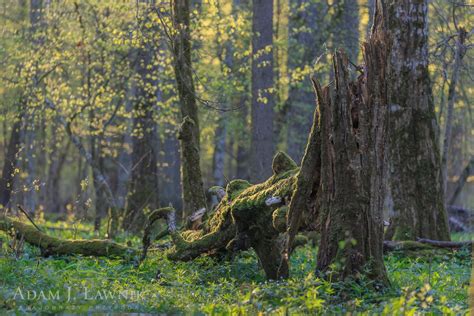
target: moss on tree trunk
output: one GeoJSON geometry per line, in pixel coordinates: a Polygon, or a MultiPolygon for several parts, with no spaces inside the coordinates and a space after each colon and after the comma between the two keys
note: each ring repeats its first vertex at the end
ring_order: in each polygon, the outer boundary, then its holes
{"type": "Polygon", "coordinates": [[[409,0],[395,0],[387,2],[387,24],[390,35],[393,39],[390,61],[390,72],[389,83],[390,125],[391,171],[390,175],[391,189],[396,215],[387,237],[399,240],[422,238],[450,240],[448,223],[440,177],[440,154],[436,132],[437,126],[428,68],[428,0],[421,0],[415,5],[409,0]]]}
{"type": "Polygon", "coordinates": [[[178,93],[181,105],[181,116],[183,120],[179,137],[180,141],[181,157],[181,177],[183,192],[183,214],[185,218],[200,209],[206,207],[206,201],[203,186],[200,165],[200,131],[199,126],[198,113],[191,61],[190,16],[189,0],[175,0],[173,3],[173,25],[176,31],[177,31],[173,38],[174,69],[178,93]]]}

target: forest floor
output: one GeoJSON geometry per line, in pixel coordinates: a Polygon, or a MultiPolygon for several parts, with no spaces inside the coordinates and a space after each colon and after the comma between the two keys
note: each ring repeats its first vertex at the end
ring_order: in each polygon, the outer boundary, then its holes
{"type": "MultiPolygon", "coordinates": [[[[291,259],[291,279],[283,281],[267,283],[253,251],[242,252],[231,261],[219,261],[204,256],[191,262],[172,262],[166,259],[165,252],[153,251],[139,268],[118,259],[79,257],[63,257],[41,258],[38,249],[27,246],[18,258],[8,250],[8,238],[0,233],[0,312],[22,313],[30,311],[51,313],[118,312],[166,313],[181,314],[256,314],[260,312],[267,314],[337,314],[355,312],[366,314],[409,315],[413,313],[468,314],[468,292],[471,275],[471,252],[464,250],[412,257],[405,254],[391,253],[384,257],[392,287],[381,291],[371,290],[370,283],[365,281],[341,283],[323,281],[313,274],[317,249],[309,245],[297,249],[291,259]]],[[[67,230],[48,230],[49,234],[70,239],[75,233],[78,238],[94,238],[92,234],[67,230]]],[[[454,240],[470,240],[474,235],[453,235],[454,240]]],[[[140,240],[134,237],[131,243],[139,248],[140,240]]],[[[130,238],[122,236],[116,240],[123,243],[130,238]]],[[[91,227],[81,226],[84,230],[91,231],[91,227]]]]}

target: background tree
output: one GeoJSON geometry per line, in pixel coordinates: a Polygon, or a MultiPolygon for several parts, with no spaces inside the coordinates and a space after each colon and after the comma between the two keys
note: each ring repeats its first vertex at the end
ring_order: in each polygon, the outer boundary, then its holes
{"type": "Polygon", "coordinates": [[[440,180],[440,155],[437,134],[437,127],[428,68],[429,64],[428,53],[428,1],[419,1],[416,6],[411,0],[403,1],[392,1],[387,4],[388,27],[393,40],[390,62],[390,92],[389,100],[390,106],[390,144],[391,152],[390,185],[396,213],[392,227],[389,231],[387,238],[402,239],[430,238],[428,239],[450,240],[447,216],[444,204],[444,196],[440,180]]]}
{"type": "Polygon", "coordinates": [[[252,134],[251,135],[251,149],[250,172],[251,180],[256,183],[260,182],[267,178],[271,175],[271,162],[275,147],[274,131],[273,130],[274,108],[275,104],[274,97],[274,89],[273,50],[273,1],[253,0],[252,30],[252,94],[251,121],[252,134]]]}
{"type": "Polygon", "coordinates": [[[134,61],[136,72],[136,80],[133,99],[133,126],[132,141],[133,149],[131,157],[131,175],[129,191],[127,201],[127,209],[124,215],[123,227],[127,230],[141,231],[145,222],[144,210],[154,210],[159,206],[158,161],[157,142],[157,124],[153,117],[157,100],[158,78],[156,74],[159,70],[156,58],[158,49],[153,38],[159,36],[158,25],[152,25],[151,17],[153,6],[145,4],[144,15],[140,20],[143,43],[134,52],[134,61]]]}
{"type": "Polygon", "coordinates": [[[183,198],[183,215],[187,216],[196,211],[206,207],[202,176],[200,165],[200,134],[198,113],[191,61],[190,16],[189,0],[173,0],[173,25],[176,31],[173,42],[173,51],[175,75],[181,106],[181,116],[183,120],[181,124],[179,135],[181,151],[181,175],[183,198]]]}

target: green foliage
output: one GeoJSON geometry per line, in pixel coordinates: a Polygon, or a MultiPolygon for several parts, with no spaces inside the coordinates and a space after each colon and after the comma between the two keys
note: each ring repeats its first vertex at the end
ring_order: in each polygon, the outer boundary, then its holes
{"type": "MultiPolygon", "coordinates": [[[[309,246],[297,249],[291,260],[291,278],[285,281],[271,282],[266,281],[253,251],[244,251],[231,261],[217,261],[208,257],[201,257],[189,263],[168,261],[165,250],[153,251],[139,268],[118,259],[75,257],[40,258],[37,249],[26,247],[22,256],[16,259],[7,249],[7,239],[5,235],[0,235],[3,245],[0,256],[0,311],[20,312],[33,311],[78,313],[83,312],[134,312],[192,314],[234,314],[253,315],[259,312],[271,314],[341,314],[352,312],[365,314],[404,315],[418,313],[451,314],[465,314],[469,308],[467,303],[471,261],[468,251],[460,251],[437,257],[411,258],[396,254],[386,255],[385,260],[392,286],[383,292],[374,292],[371,288],[369,281],[331,283],[316,277],[314,273],[316,249],[309,246]]],[[[68,236],[67,231],[50,231],[54,236],[68,236]]],[[[139,239],[132,239],[135,246],[139,245],[139,239]]]]}

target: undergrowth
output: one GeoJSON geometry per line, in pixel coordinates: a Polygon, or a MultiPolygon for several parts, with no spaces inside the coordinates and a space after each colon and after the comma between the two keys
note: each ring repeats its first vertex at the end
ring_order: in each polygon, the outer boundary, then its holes
{"type": "MultiPolygon", "coordinates": [[[[220,260],[202,257],[188,263],[168,261],[163,250],[153,251],[140,267],[117,259],[80,257],[75,256],[46,258],[40,257],[39,250],[25,245],[22,254],[15,255],[9,248],[9,237],[0,234],[2,248],[0,252],[0,312],[20,313],[32,311],[77,313],[88,312],[135,312],[189,314],[256,314],[260,312],[271,314],[344,314],[351,312],[366,314],[405,315],[422,313],[435,314],[468,314],[468,291],[471,272],[471,254],[464,250],[424,257],[408,257],[400,253],[390,253],[384,257],[391,283],[390,287],[382,291],[375,291],[368,280],[363,280],[341,283],[330,283],[315,276],[314,271],[317,250],[309,245],[296,250],[291,259],[291,278],[285,281],[267,282],[253,251],[242,252],[231,260],[220,260]]],[[[51,234],[67,238],[91,238],[90,226],[80,226],[81,230],[49,230],[51,234]]],[[[117,241],[131,240],[133,245],[139,246],[139,239],[120,235],[117,241]]],[[[463,234],[452,236],[458,240],[471,239],[470,235],[463,234]]]]}

